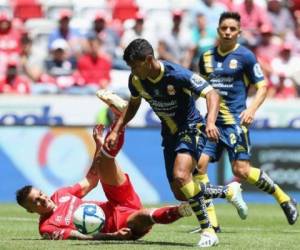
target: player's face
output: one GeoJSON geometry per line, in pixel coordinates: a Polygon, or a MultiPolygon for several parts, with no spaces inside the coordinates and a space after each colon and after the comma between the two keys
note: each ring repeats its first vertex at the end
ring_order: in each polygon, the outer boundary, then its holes
{"type": "Polygon", "coordinates": [[[151,69],[150,62],[147,61],[147,59],[143,61],[141,61],[137,60],[131,63],[129,63],[129,67],[131,68],[131,72],[142,80],[145,80],[148,76],[151,69]]]}
{"type": "Polygon", "coordinates": [[[218,32],[220,41],[222,44],[227,44],[229,45],[237,43],[237,41],[238,37],[241,32],[239,23],[235,20],[230,18],[226,19],[224,19],[221,23],[218,28],[218,32]]]}
{"type": "Polygon", "coordinates": [[[52,211],[56,206],[54,202],[45,194],[40,190],[33,187],[27,198],[26,203],[26,209],[30,212],[32,212],[40,214],[46,214],[52,211]]]}

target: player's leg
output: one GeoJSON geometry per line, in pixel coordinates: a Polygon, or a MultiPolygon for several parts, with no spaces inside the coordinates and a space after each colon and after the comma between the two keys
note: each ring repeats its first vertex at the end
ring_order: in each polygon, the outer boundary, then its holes
{"type": "Polygon", "coordinates": [[[140,238],[146,234],[151,229],[154,224],[169,224],[174,222],[183,217],[187,217],[192,215],[192,211],[188,203],[182,203],[177,206],[166,206],[159,208],[147,208],[141,209],[135,212],[129,216],[127,221],[127,225],[131,230],[133,234],[135,239],[140,238]]]}
{"type": "Polygon", "coordinates": [[[266,172],[257,168],[252,167],[248,161],[237,160],[233,162],[233,171],[234,175],[246,181],[250,184],[254,185],[262,191],[272,195],[277,201],[280,205],[284,212],[286,216],[288,221],[291,225],[295,223],[299,215],[297,207],[296,201],[288,195],[281,189],[279,185],[275,184],[273,180],[268,176],[266,172]]]}
{"type": "Polygon", "coordinates": [[[191,155],[187,152],[179,152],[175,158],[173,174],[173,190],[175,197],[178,197],[178,194],[182,193],[189,203],[195,214],[202,231],[200,240],[198,244],[201,247],[206,247],[213,246],[218,244],[218,239],[216,235],[208,218],[204,197],[204,191],[203,184],[200,185],[193,180],[192,176],[192,172],[194,167],[196,163],[191,155]]]}
{"type": "MultiPolygon", "coordinates": [[[[126,177],[124,173],[121,169],[117,164],[114,158],[121,149],[124,141],[124,131],[121,131],[118,142],[118,143],[114,149],[108,149],[103,147],[103,143],[102,136],[104,127],[101,125],[96,125],[93,131],[93,137],[96,143],[96,152],[93,161],[93,165],[98,172],[101,182],[110,185],[116,185],[116,186],[120,185],[126,181],[126,177]]],[[[109,132],[108,133],[106,136],[108,136],[109,132]]]]}
{"type": "MultiPolygon", "coordinates": [[[[193,178],[197,183],[202,183],[206,185],[210,184],[209,178],[207,174],[207,170],[210,159],[210,156],[204,153],[202,153],[198,162],[198,165],[196,171],[194,171],[193,178]]],[[[214,204],[212,199],[206,199],[205,201],[207,209],[208,216],[211,223],[216,233],[217,232],[221,232],[221,231],[217,218],[214,204]]]]}
{"type": "Polygon", "coordinates": [[[237,141],[233,148],[228,147],[229,157],[232,163],[232,170],[234,175],[247,182],[257,187],[261,190],[270,194],[274,196],[282,208],[288,220],[289,224],[294,224],[299,216],[296,201],[287,195],[267,174],[267,173],[260,169],[251,166],[249,161],[250,157],[249,149],[250,147],[249,132],[246,127],[242,126],[240,132],[236,133],[234,138],[230,132],[231,138],[237,141]]]}

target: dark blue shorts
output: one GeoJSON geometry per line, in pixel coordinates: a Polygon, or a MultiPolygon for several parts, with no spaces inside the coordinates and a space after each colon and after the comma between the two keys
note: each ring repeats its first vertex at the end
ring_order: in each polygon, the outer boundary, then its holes
{"type": "Polygon", "coordinates": [[[211,157],[212,162],[219,160],[221,156],[224,149],[228,151],[230,161],[239,160],[249,160],[251,155],[250,150],[251,145],[250,141],[248,128],[244,126],[232,125],[225,125],[221,126],[218,126],[220,133],[220,139],[218,143],[213,142],[208,140],[203,150],[203,152],[211,157]]]}
{"type": "Polygon", "coordinates": [[[181,152],[185,152],[190,154],[197,162],[199,159],[205,144],[206,144],[207,138],[205,134],[205,124],[195,124],[195,126],[191,126],[191,128],[185,129],[175,135],[163,137],[162,147],[163,145],[164,151],[163,149],[164,154],[165,166],[168,180],[172,183],[173,177],[173,172],[174,164],[177,153],[181,152]]]}

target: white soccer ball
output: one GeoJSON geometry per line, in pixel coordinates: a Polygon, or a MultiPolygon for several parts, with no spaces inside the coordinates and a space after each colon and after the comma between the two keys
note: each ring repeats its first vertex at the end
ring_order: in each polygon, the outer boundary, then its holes
{"type": "Polygon", "coordinates": [[[105,223],[105,216],[104,212],[101,207],[95,204],[91,203],[83,203],[76,209],[73,215],[73,222],[76,227],[78,231],[84,234],[93,234],[99,232],[103,227],[105,223]]]}

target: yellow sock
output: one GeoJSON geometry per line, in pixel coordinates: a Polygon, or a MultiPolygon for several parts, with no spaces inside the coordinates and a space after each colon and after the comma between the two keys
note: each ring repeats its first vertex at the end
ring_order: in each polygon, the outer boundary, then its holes
{"type": "Polygon", "coordinates": [[[272,194],[274,197],[278,202],[280,204],[282,203],[290,200],[290,197],[277,185],[275,185],[275,192],[272,194]]]}
{"type": "Polygon", "coordinates": [[[180,188],[183,193],[187,199],[189,199],[193,197],[201,191],[200,186],[196,183],[194,181],[190,181],[190,182],[186,184],[180,188]]]}
{"type": "MultiPolygon", "coordinates": [[[[207,212],[210,222],[213,227],[217,227],[219,226],[218,219],[217,219],[215,207],[212,201],[212,199],[206,199],[205,201],[207,205],[207,212]]],[[[202,174],[197,174],[193,176],[193,180],[197,183],[202,183],[207,184],[209,181],[208,175],[206,174],[200,175],[202,174]]]]}
{"type": "Polygon", "coordinates": [[[256,184],[259,179],[261,171],[260,169],[251,167],[250,168],[249,174],[246,180],[248,183],[252,184],[256,184]]]}
{"type": "Polygon", "coordinates": [[[231,185],[230,187],[229,185],[228,190],[226,194],[226,198],[227,200],[231,200],[233,196],[233,193],[234,195],[231,185]]]}

